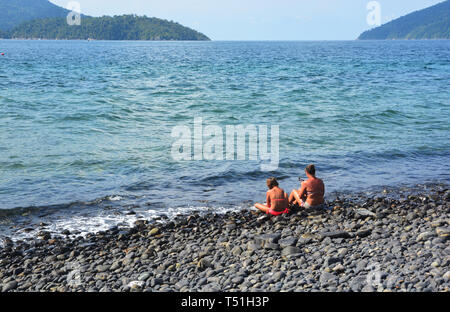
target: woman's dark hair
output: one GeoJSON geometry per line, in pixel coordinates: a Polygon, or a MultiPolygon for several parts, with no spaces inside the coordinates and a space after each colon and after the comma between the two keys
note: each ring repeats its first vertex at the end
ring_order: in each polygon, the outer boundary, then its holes
{"type": "Polygon", "coordinates": [[[314,164],[309,164],[311,165],[306,166],[306,172],[313,176],[315,176],[315,171],[316,173],[315,166],[314,164]]]}
{"type": "Polygon", "coordinates": [[[276,179],[277,178],[271,178],[267,179],[267,185],[271,190],[274,187],[279,185],[276,179]]]}

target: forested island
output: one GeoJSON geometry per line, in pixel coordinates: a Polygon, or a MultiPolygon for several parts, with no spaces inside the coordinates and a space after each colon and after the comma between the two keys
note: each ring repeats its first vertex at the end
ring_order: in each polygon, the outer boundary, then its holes
{"type": "Polygon", "coordinates": [[[47,18],[26,22],[12,29],[9,33],[9,38],[24,39],[49,39],[68,40],[79,39],[84,40],[88,39],[99,40],[204,40],[211,40],[203,34],[174,22],[160,19],[133,15],[122,15],[112,17],[108,16],[98,17],[83,17],[80,25],[68,25],[66,18],[47,18]]]}
{"type": "Polygon", "coordinates": [[[360,35],[358,39],[361,40],[378,40],[417,39],[450,39],[450,0],[447,0],[431,7],[418,11],[412,13],[394,20],[381,26],[365,32],[360,35]]]}
{"type": "Polygon", "coordinates": [[[68,25],[67,16],[70,12],[45,0],[0,0],[0,38],[13,39],[43,39],[66,40],[84,40],[88,39],[97,40],[198,40],[206,41],[211,39],[199,32],[175,22],[153,17],[129,15],[93,17],[82,15],[80,25],[68,25]]]}

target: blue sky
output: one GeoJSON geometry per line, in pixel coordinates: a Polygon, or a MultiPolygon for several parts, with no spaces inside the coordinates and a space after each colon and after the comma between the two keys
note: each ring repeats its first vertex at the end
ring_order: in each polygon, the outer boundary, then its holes
{"type": "MultiPolygon", "coordinates": [[[[353,40],[362,32],[373,27],[367,24],[366,18],[369,13],[366,7],[370,0],[125,0],[77,0],[80,4],[82,13],[94,16],[128,14],[132,13],[136,14],[162,18],[175,21],[204,33],[214,40],[353,40]]],[[[378,0],[381,10],[381,19],[382,23],[426,7],[442,2],[444,0],[378,0]]],[[[55,4],[65,7],[71,0],[50,0],[55,4]]]]}

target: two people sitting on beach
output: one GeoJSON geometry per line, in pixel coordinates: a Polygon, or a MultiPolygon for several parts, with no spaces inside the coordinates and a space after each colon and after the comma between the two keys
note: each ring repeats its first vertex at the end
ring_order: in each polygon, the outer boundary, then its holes
{"type": "Polygon", "coordinates": [[[267,179],[267,185],[269,189],[266,195],[266,204],[255,204],[256,208],[264,212],[275,216],[288,213],[291,205],[297,205],[306,209],[318,209],[324,207],[324,201],[325,187],[323,181],[315,176],[315,166],[311,164],[305,168],[305,172],[308,179],[305,181],[301,181],[301,186],[299,190],[294,189],[288,197],[287,193],[279,187],[278,181],[274,178],[267,179]]]}

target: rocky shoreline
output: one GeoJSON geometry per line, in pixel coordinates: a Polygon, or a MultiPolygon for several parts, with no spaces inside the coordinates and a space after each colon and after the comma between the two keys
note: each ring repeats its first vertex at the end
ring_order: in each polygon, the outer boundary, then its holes
{"type": "Polygon", "coordinates": [[[269,217],[252,210],[215,214],[180,216],[162,223],[146,220],[137,220],[134,229],[114,229],[71,239],[41,231],[38,238],[31,241],[17,241],[5,240],[0,251],[0,291],[41,291],[48,292],[89,291],[98,292],[121,291],[149,291],[153,292],[188,291],[250,291],[324,291],[328,292],[337,291],[450,291],[450,191],[441,186],[421,193],[395,199],[384,196],[361,198],[357,201],[347,198],[335,200],[329,203],[333,210],[311,211],[294,210],[288,215],[269,217]]]}

